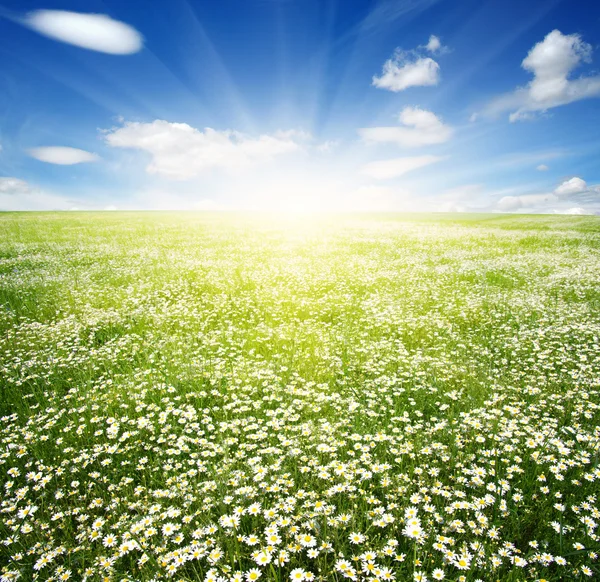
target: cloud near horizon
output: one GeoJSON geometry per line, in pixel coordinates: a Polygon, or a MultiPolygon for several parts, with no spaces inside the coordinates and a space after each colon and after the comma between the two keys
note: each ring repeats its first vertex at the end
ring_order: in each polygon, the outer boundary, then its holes
{"type": "Polygon", "coordinates": [[[440,161],[445,158],[440,156],[430,155],[423,155],[425,156],[405,157],[375,161],[369,163],[363,166],[361,170],[362,174],[378,180],[384,180],[398,177],[412,171],[440,161]]]}
{"type": "Polygon", "coordinates": [[[600,214],[600,185],[590,186],[582,179],[578,177],[573,177],[562,182],[551,192],[536,194],[527,194],[516,196],[503,196],[496,204],[496,210],[507,212],[525,211],[534,213],[545,212],[567,214],[600,214]]]}
{"type": "Polygon", "coordinates": [[[33,191],[32,187],[25,181],[17,178],[11,177],[0,177],[0,194],[9,195],[27,194],[33,191]]]}
{"type": "Polygon", "coordinates": [[[60,196],[44,191],[24,180],[13,177],[0,177],[0,211],[47,210],[68,210],[72,204],[66,199],[60,196]]]}
{"type": "Polygon", "coordinates": [[[264,134],[254,138],[236,131],[227,130],[221,131],[210,128],[199,130],[185,123],[173,123],[163,120],[156,120],[151,123],[125,122],[122,126],[106,131],[103,138],[110,147],[137,149],[150,155],[151,161],[145,170],[151,174],[157,174],[172,180],[187,180],[197,177],[209,169],[238,170],[271,160],[281,155],[302,151],[303,142],[310,138],[309,134],[292,130],[277,132],[271,135],[264,134]]]}

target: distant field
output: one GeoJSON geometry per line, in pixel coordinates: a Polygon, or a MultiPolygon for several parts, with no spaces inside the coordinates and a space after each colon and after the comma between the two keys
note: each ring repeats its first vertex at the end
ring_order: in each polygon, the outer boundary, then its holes
{"type": "Polygon", "coordinates": [[[600,219],[594,217],[450,215],[284,217],[191,213],[17,213],[0,215],[0,580],[148,581],[153,580],[352,580],[553,581],[598,579],[600,546],[600,219]]]}

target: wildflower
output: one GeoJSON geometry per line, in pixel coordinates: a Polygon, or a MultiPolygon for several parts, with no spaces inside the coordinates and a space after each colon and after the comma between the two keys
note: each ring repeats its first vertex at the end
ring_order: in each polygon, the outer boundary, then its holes
{"type": "Polygon", "coordinates": [[[312,547],[316,546],[317,542],[316,538],[313,536],[309,534],[304,534],[300,536],[299,540],[301,545],[308,548],[312,548],[312,547]]]}
{"type": "Polygon", "coordinates": [[[265,551],[262,551],[257,554],[255,561],[258,565],[263,566],[264,566],[270,563],[272,558],[270,553],[265,551]]]}
{"type": "Polygon", "coordinates": [[[253,582],[257,580],[261,577],[262,573],[259,569],[254,568],[254,569],[249,569],[245,576],[247,582],[253,582]]]}
{"type": "Polygon", "coordinates": [[[306,572],[301,568],[296,568],[291,571],[289,576],[290,580],[300,582],[304,580],[306,575],[306,572]]]}
{"type": "Polygon", "coordinates": [[[178,524],[170,523],[165,523],[162,527],[162,532],[164,536],[170,536],[180,529],[180,527],[178,524]]]}

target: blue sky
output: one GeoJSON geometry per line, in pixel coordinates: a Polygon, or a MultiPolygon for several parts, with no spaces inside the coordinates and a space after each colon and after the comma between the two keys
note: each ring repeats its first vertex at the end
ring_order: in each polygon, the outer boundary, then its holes
{"type": "Polygon", "coordinates": [[[591,0],[272,0],[66,1],[40,4],[31,0],[5,0],[0,7],[0,209],[177,209],[473,211],[600,213],[600,4],[591,0]]]}

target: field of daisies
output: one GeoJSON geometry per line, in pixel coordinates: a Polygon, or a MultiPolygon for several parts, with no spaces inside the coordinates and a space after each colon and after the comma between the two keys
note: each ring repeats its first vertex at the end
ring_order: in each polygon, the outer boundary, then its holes
{"type": "Polygon", "coordinates": [[[524,216],[329,216],[311,218],[199,214],[107,213],[0,214],[0,581],[234,581],[554,581],[600,579],[600,219],[594,217],[524,216]]]}

